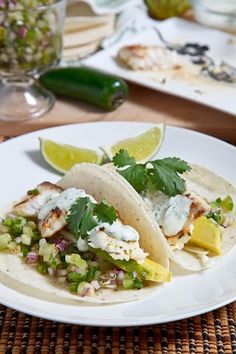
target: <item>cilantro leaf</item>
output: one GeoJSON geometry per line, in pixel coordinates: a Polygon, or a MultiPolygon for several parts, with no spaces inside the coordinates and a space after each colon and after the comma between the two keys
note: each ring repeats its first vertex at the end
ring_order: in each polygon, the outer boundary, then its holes
{"type": "Polygon", "coordinates": [[[72,232],[76,239],[80,237],[84,237],[88,234],[86,233],[98,225],[97,224],[93,217],[93,211],[95,207],[95,204],[91,202],[89,198],[85,197],[86,198],[78,198],[75,202],[70,208],[66,220],[67,221],[69,230],[72,232]]]}
{"type": "Polygon", "coordinates": [[[147,171],[145,166],[141,164],[136,164],[134,165],[122,170],[118,170],[118,171],[134,188],[137,192],[141,192],[141,191],[145,190],[147,182],[147,171]]]}
{"type": "Polygon", "coordinates": [[[165,163],[164,159],[162,160],[158,160],[149,162],[152,164],[153,168],[149,170],[149,176],[153,184],[156,185],[157,190],[161,191],[165,194],[169,196],[174,196],[178,194],[182,194],[185,190],[185,184],[183,179],[176,173],[174,169],[169,167],[169,163],[165,163]]]}
{"type": "Polygon", "coordinates": [[[214,202],[210,203],[210,205],[212,209],[206,216],[207,218],[211,218],[212,219],[217,223],[221,225],[223,225],[224,222],[226,217],[226,214],[232,211],[234,207],[232,198],[228,195],[222,200],[219,196],[214,202]]]}
{"type": "Polygon", "coordinates": [[[117,153],[116,153],[112,160],[114,165],[118,167],[123,167],[131,165],[135,165],[136,163],[134,157],[130,157],[127,150],[122,149],[117,153]]]}
{"type": "Polygon", "coordinates": [[[85,238],[90,230],[91,230],[98,225],[103,222],[107,222],[111,224],[117,219],[116,211],[115,211],[114,207],[110,206],[105,200],[98,204],[93,203],[88,197],[78,198],[72,205],[69,210],[66,220],[69,229],[77,240],[81,237],[85,238]]]}
{"type": "Polygon", "coordinates": [[[39,194],[40,194],[39,189],[35,188],[36,189],[29,190],[27,191],[27,195],[31,196],[35,196],[39,194]]]}
{"type": "Polygon", "coordinates": [[[90,202],[90,199],[89,202],[86,207],[84,211],[84,213],[81,219],[80,228],[80,233],[83,239],[86,235],[87,236],[88,231],[92,230],[96,225],[97,227],[97,222],[95,221],[93,217],[93,213],[95,206],[95,204],[90,202]]]}
{"type": "Polygon", "coordinates": [[[217,223],[221,225],[222,225],[224,221],[224,217],[222,211],[222,209],[217,209],[215,210],[214,210],[208,213],[206,216],[208,219],[212,219],[217,223]]]}
{"type": "Polygon", "coordinates": [[[113,157],[113,162],[116,167],[117,171],[132,185],[137,192],[143,191],[147,189],[151,186],[157,190],[161,191],[169,196],[174,196],[178,194],[182,194],[185,190],[185,182],[179,175],[191,169],[187,162],[176,157],[170,158],[158,159],[153,161],[149,161],[144,164],[136,164],[135,159],[129,156],[129,153],[125,150],[121,150],[113,157]]]}
{"type": "Polygon", "coordinates": [[[117,215],[115,210],[114,207],[109,204],[104,200],[101,203],[96,205],[94,211],[97,217],[98,221],[103,222],[107,222],[107,223],[111,224],[117,219],[117,215]]]}
{"type": "Polygon", "coordinates": [[[176,172],[181,174],[187,171],[190,171],[191,169],[191,168],[186,161],[179,159],[181,158],[173,157],[170,157],[166,158],[161,159],[163,160],[159,160],[157,161],[162,161],[163,164],[170,169],[176,172]]]}

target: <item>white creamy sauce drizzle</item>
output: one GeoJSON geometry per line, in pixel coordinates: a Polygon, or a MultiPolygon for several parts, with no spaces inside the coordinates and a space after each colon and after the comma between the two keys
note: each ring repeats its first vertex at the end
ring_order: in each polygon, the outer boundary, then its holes
{"type": "Polygon", "coordinates": [[[80,251],[84,251],[87,250],[88,246],[101,249],[107,252],[113,259],[127,260],[133,259],[138,262],[142,263],[148,254],[141,249],[139,245],[139,235],[137,231],[131,226],[122,224],[120,220],[117,220],[111,224],[107,223],[102,223],[97,226],[91,230],[88,234],[87,240],[83,240],[80,238],[77,242],[77,246],[80,251]]]}
{"type": "Polygon", "coordinates": [[[107,252],[113,259],[118,260],[124,260],[128,261],[131,259],[135,260],[140,263],[143,263],[144,259],[149,255],[143,251],[140,247],[138,241],[128,241],[130,242],[120,240],[113,237],[109,235],[103,231],[97,231],[94,229],[89,233],[88,240],[88,245],[93,248],[98,248],[107,252]]]}
{"type": "Polygon", "coordinates": [[[102,223],[95,227],[92,231],[93,231],[97,232],[101,230],[103,231],[114,238],[118,240],[121,240],[126,242],[131,241],[138,241],[139,239],[139,235],[137,231],[132,227],[131,226],[122,224],[120,220],[117,220],[111,224],[107,223],[102,223]]]}
{"type": "Polygon", "coordinates": [[[43,205],[39,212],[38,216],[39,220],[42,220],[46,218],[51,211],[57,208],[58,208],[62,211],[66,211],[68,212],[70,208],[75,202],[78,198],[82,198],[87,197],[92,201],[90,202],[96,203],[95,199],[91,196],[87,194],[84,190],[80,189],[73,188],[69,188],[65,190],[59,195],[51,199],[43,205]]]}
{"type": "MultiPolygon", "coordinates": [[[[122,224],[121,220],[117,220],[111,224],[107,223],[101,223],[90,231],[86,239],[78,238],[77,245],[78,250],[84,252],[88,250],[88,246],[101,249],[107,252],[113,259],[127,260],[132,259],[142,263],[147,256],[147,254],[139,247],[139,233],[131,226],[122,224]]],[[[43,220],[54,210],[58,208],[63,212],[68,212],[70,208],[78,198],[88,197],[93,203],[97,203],[93,197],[89,195],[83,190],[72,188],[68,188],[59,195],[51,199],[44,204],[40,210],[38,216],[39,220],[43,220]]],[[[97,221],[96,217],[93,218],[97,221]]]]}
{"type": "Polygon", "coordinates": [[[175,235],[183,229],[184,225],[186,222],[190,211],[190,207],[192,203],[193,202],[186,197],[187,196],[178,195],[170,198],[167,208],[163,216],[162,223],[164,233],[166,236],[170,236],[175,235]]]}
{"type": "Polygon", "coordinates": [[[169,236],[173,236],[179,233],[183,228],[187,220],[192,202],[190,199],[185,196],[181,195],[177,195],[174,197],[169,197],[160,192],[154,194],[148,193],[142,197],[149,210],[152,216],[163,229],[164,234],[168,237],[169,236]]]}
{"type": "Polygon", "coordinates": [[[87,239],[82,239],[82,237],[79,237],[78,241],[77,239],[77,247],[79,251],[84,252],[88,251],[88,243],[87,239]]]}

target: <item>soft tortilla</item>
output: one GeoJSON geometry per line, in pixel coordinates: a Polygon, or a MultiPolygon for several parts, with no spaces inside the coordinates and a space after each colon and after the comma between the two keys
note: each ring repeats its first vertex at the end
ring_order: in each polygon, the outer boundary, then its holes
{"type": "MultiPolygon", "coordinates": [[[[123,222],[132,226],[140,233],[140,243],[144,250],[149,253],[149,258],[157,261],[165,267],[169,266],[166,248],[161,240],[162,234],[152,221],[144,207],[141,198],[133,198],[133,191],[126,187],[113,173],[93,164],[81,164],[73,167],[57,184],[64,189],[72,187],[83,189],[89,194],[93,195],[96,200],[100,201],[104,198],[114,206],[123,222]]],[[[6,286],[11,287],[27,294],[35,293],[41,298],[50,297],[55,296],[55,302],[59,299],[78,301],[102,304],[114,303],[132,301],[148,296],[156,290],[157,284],[152,283],[140,290],[126,290],[100,289],[95,296],[89,296],[83,297],[71,294],[66,286],[53,282],[52,278],[48,276],[42,275],[32,266],[26,264],[20,256],[3,252],[0,252],[0,281],[6,286]]],[[[4,217],[14,204],[13,203],[1,211],[0,217],[4,217]]]]}
{"type": "MultiPolygon", "coordinates": [[[[214,256],[210,257],[210,261],[208,264],[203,262],[196,254],[183,250],[179,251],[177,250],[173,251],[167,241],[156,222],[154,222],[158,231],[158,237],[161,237],[162,241],[166,248],[169,258],[183,268],[192,271],[198,271],[210,267],[220,260],[233,249],[236,244],[236,187],[231,184],[223,178],[204,167],[193,164],[190,172],[184,174],[183,177],[186,181],[186,189],[191,192],[193,192],[206,199],[209,203],[219,197],[224,198],[228,195],[230,195],[234,203],[234,211],[232,215],[233,225],[226,228],[221,227],[222,237],[223,235],[222,249],[221,247],[222,253],[220,256],[214,256]]],[[[103,167],[113,173],[126,187],[130,194],[130,198],[134,201],[138,199],[140,204],[144,209],[145,207],[143,200],[130,184],[116,171],[113,165],[108,164],[103,167]]]]}
{"type": "Polygon", "coordinates": [[[120,218],[124,223],[133,227],[139,232],[140,238],[140,245],[145,251],[149,253],[149,258],[168,268],[169,264],[166,250],[164,237],[161,231],[150,218],[146,208],[140,196],[135,194],[132,187],[128,183],[124,183],[122,179],[118,178],[113,172],[103,167],[87,163],[83,163],[74,166],[57,184],[64,189],[71,187],[84,189],[87,193],[92,195],[98,202],[105,198],[118,212],[120,218]]]}
{"type": "Polygon", "coordinates": [[[157,288],[154,284],[139,290],[125,290],[101,289],[92,296],[88,296],[82,297],[78,295],[70,293],[70,292],[67,286],[54,281],[50,276],[41,275],[33,266],[26,264],[20,256],[1,252],[0,255],[0,279],[1,283],[8,287],[28,295],[45,299],[54,297],[54,302],[61,302],[63,298],[67,304],[69,299],[74,303],[79,301],[97,304],[119,303],[137,300],[152,294],[157,288]]]}
{"type": "Polygon", "coordinates": [[[218,197],[224,198],[228,195],[230,195],[234,204],[234,210],[232,214],[232,225],[225,228],[221,227],[222,239],[221,255],[210,257],[210,264],[203,264],[201,260],[190,252],[184,251],[172,251],[169,246],[169,255],[172,260],[188,270],[197,271],[213,265],[220,260],[234,248],[236,244],[236,188],[222,177],[207,169],[198,165],[191,165],[192,170],[184,175],[187,190],[194,192],[204,198],[209,202],[215,201],[218,197]]]}

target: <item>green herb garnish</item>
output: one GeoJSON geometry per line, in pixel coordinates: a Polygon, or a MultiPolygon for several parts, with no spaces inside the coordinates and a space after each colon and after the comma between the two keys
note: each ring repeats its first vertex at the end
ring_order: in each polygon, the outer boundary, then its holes
{"type": "Polygon", "coordinates": [[[71,283],[69,286],[69,291],[73,293],[73,292],[77,292],[78,284],[79,283],[71,283]]]}
{"type": "Polygon", "coordinates": [[[41,193],[39,191],[36,187],[35,189],[29,190],[27,191],[27,195],[31,196],[35,196],[41,193]]]}
{"type": "Polygon", "coordinates": [[[22,244],[20,245],[21,247],[22,254],[24,258],[27,256],[30,251],[30,246],[22,244]]]}
{"type": "Polygon", "coordinates": [[[164,193],[169,196],[174,196],[178,194],[182,194],[185,190],[185,184],[183,179],[178,175],[190,170],[192,168],[185,161],[175,157],[171,158],[158,159],[153,161],[149,161],[144,164],[137,164],[134,158],[129,156],[128,152],[125,150],[120,150],[113,158],[113,162],[116,167],[118,172],[132,185],[137,192],[141,192],[147,189],[147,186],[151,186],[155,189],[164,193]]]}
{"type": "Polygon", "coordinates": [[[23,232],[23,228],[26,224],[26,219],[25,219],[21,217],[12,218],[8,217],[3,221],[3,225],[7,226],[8,228],[8,232],[14,237],[20,236],[23,232]]]}
{"type": "Polygon", "coordinates": [[[71,207],[67,216],[66,221],[67,221],[69,230],[72,232],[76,239],[80,237],[84,238],[90,230],[99,225],[99,223],[106,222],[112,224],[117,218],[116,212],[113,206],[109,205],[106,201],[103,201],[99,204],[95,204],[87,197],[84,198],[78,198],[75,202],[71,207]]]}
{"type": "Polygon", "coordinates": [[[76,272],[70,272],[69,274],[68,272],[67,280],[68,278],[68,282],[73,283],[77,283],[77,284],[81,282],[86,280],[86,275],[83,275],[76,272]]]}
{"type": "Polygon", "coordinates": [[[217,223],[221,225],[223,225],[223,224],[225,220],[225,215],[233,210],[234,206],[232,198],[228,195],[222,200],[219,196],[214,202],[210,203],[212,210],[206,215],[208,219],[212,219],[217,223]]]}
{"type": "Polygon", "coordinates": [[[41,274],[47,274],[48,272],[48,267],[47,263],[42,263],[38,265],[38,272],[41,274]]]}
{"type": "Polygon", "coordinates": [[[213,209],[219,208],[223,210],[225,212],[231,212],[233,210],[233,206],[234,207],[232,198],[228,195],[222,200],[220,197],[215,200],[215,201],[210,204],[213,209]]]}
{"type": "Polygon", "coordinates": [[[221,225],[224,223],[225,218],[224,218],[222,209],[215,209],[217,210],[213,210],[209,212],[206,216],[208,219],[212,219],[213,220],[217,223],[221,225]]]}

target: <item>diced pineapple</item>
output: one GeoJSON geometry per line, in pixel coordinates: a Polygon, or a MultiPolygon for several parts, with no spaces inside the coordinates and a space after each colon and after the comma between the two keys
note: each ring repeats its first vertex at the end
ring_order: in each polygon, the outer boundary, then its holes
{"type": "Polygon", "coordinates": [[[194,229],[190,240],[187,245],[197,246],[208,250],[218,255],[222,254],[221,253],[221,243],[222,243],[220,230],[218,226],[212,221],[204,216],[201,216],[194,221],[194,229]]]}

